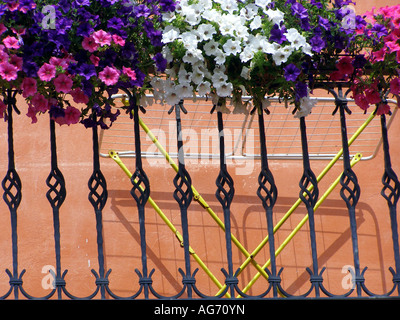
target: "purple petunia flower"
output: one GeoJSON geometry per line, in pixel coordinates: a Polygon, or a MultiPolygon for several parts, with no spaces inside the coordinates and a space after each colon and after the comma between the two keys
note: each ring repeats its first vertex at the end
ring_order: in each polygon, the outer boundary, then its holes
{"type": "Polygon", "coordinates": [[[278,42],[276,43],[281,44],[285,41],[287,41],[287,39],[284,33],[286,32],[286,29],[283,27],[281,30],[277,24],[275,24],[271,31],[271,35],[269,39],[270,42],[278,42]]]}
{"type": "Polygon", "coordinates": [[[380,24],[375,24],[371,30],[371,32],[375,33],[378,38],[383,37],[381,36],[385,36],[389,33],[388,32],[385,26],[380,24]]]}
{"type": "Polygon", "coordinates": [[[295,98],[298,102],[301,98],[306,97],[307,97],[308,93],[308,87],[306,83],[301,82],[297,82],[295,86],[295,98]]]}
{"type": "Polygon", "coordinates": [[[90,6],[90,0],[75,0],[74,4],[76,7],[83,6],[90,6]]]}
{"type": "Polygon", "coordinates": [[[299,18],[301,19],[308,18],[308,13],[307,9],[303,7],[304,6],[299,3],[294,3],[291,8],[293,14],[299,18]]]}
{"type": "Polygon", "coordinates": [[[92,76],[96,76],[97,74],[94,65],[84,63],[76,70],[78,71],[77,73],[82,76],[87,80],[89,80],[92,76]]]}
{"type": "Polygon", "coordinates": [[[319,35],[315,35],[314,37],[310,39],[310,45],[312,46],[312,50],[318,53],[322,51],[326,46],[326,44],[324,40],[319,35]]]}
{"type": "Polygon", "coordinates": [[[155,61],[158,71],[163,72],[165,71],[167,65],[167,61],[163,56],[161,53],[157,53],[153,58],[154,62],[155,61]]]}
{"type": "Polygon", "coordinates": [[[297,77],[300,75],[301,71],[299,70],[295,64],[292,63],[290,64],[284,68],[284,76],[287,81],[296,81],[297,77]]]}

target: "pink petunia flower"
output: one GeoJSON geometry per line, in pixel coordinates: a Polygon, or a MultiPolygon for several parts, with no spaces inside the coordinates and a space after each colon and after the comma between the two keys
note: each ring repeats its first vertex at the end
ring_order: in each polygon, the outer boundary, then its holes
{"type": "Polygon", "coordinates": [[[93,36],[89,36],[91,37],[85,37],[82,43],[82,47],[86,50],[92,53],[97,50],[99,46],[94,39],[93,36]]]}
{"type": "Polygon", "coordinates": [[[77,108],[70,106],[68,106],[65,111],[65,115],[64,118],[65,124],[69,125],[78,123],[81,115],[81,113],[77,108]]]}
{"type": "Polygon", "coordinates": [[[120,36],[115,34],[111,36],[113,37],[112,38],[115,44],[117,44],[121,46],[124,46],[125,44],[125,40],[120,36]]]}
{"type": "Polygon", "coordinates": [[[6,30],[7,32],[7,29],[2,22],[0,25],[0,35],[4,33],[6,30]]]}
{"type": "Polygon", "coordinates": [[[117,83],[119,79],[120,73],[117,69],[108,66],[104,68],[104,70],[99,73],[99,77],[101,81],[102,81],[107,85],[109,86],[113,85],[117,83]]]}
{"type": "Polygon", "coordinates": [[[38,75],[41,81],[49,81],[55,77],[56,73],[56,67],[53,65],[46,63],[44,63],[42,67],[38,70],[38,75]]]}
{"type": "Polygon", "coordinates": [[[390,83],[390,92],[393,94],[400,94],[400,78],[398,77],[399,78],[394,78],[390,83]]]}
{"type": "Polygon", "coordinates": [[[16,66],[17,70],[17,71],[21,71],[22,69],[23,63],[23,59],[22,57],[18,57],[18,56],[14,54],[15,55],[11,55],[10,58],[9,62],[13,65],[16,66]]]}
{"type": "Polygon", "coordinates": [[[49,110],[49,103],[47,99],[41,94],[37,92],[33,97],[31,101],[31,102],[37,111],[43,112],[43,113],[49,110]]]}
{"type": "Polygon", "coordinates": [[[369,104],[376,104],[380,102],[381,102],[381,97],[379,91],[378,91],[373,88],[367,88],[365,91],[365,95],[366,99],[369,104]]]}
{"type": "Polygon", "coordinates": [[[49,62],[51,63],[49,64],[56,66],[56,67],[59,66],[63,68],[65,70],[67,69],[69,64],[69,60],[64,58],[51,57],[49,62]]]}
{"type": "Polygon", "coordinates": [[[36,116],[37,112],[35,108],[32,104],[29,104],[28,111],[26,115],[32,119],[32,124],[36,123],[38,120],[36,116]]]}
{"type": "Polygon", "coordinates": [[[357,105],[363,110],[367,110],[370,106],[366,99],[365,95],[363,93],[359,93],[354,96],[354,100],[357,105]]]}
{"type": "Polygon", "coordinates": [[[123,73],[127,75],[132,80],[137,80],[135,71],[130,68],[124,67],[123,65],[123,73]]]}
{"type": "Polygon", "coordinates": [[[384,47],[378,51],[372,52],[372,56],[375,61],[384,61],[386,52],[384,47]]]}
{"type": "Polygon", "coordinates": [[[55,86],[56,91],[59,92],[69,93],[71,91],[73,84],[73,82],[71,78],[64,74],[60,74],[57,78],[55,78],[53,82],[55,86]]]}
{"type": "Polygon", "coordinates": [[[92,35],[95,42],[101,46],[107,45],[111,45],[111,41],[112,39],[111,35],[103,30],[101,30],[94,32],[92,35]]]}
{"type": "Polygon", "coordinates": [[[353,62],[353,58],[346,56],[347,57],[342,57],[336,65],[337,69],[343,74],[351,75],[354,71],[354,67],[352,63],[353,62]]]}
{"type": "Polygon", "coordinates": [[[3,39],[3,42],[6,48],[11,49],[16,49],[20,48],[20,46],[17,38],[11,36],[7,36],[7,37],[3,39]]]}
{"type": "Polygon", "coordinates": [[[73,98],[74,102],[79,103],[87,104],[89,101],[89,97],[84,93],[82,89],[78,88],[75,89],[70,92],[70,93],[73,98]]]}
{"type": "Polygon", "coordinates": [[[91,61],[93,65],[97,67],[99,64],[100,58],[92,54],[90,57],[90,61],[91,61]]]}
{"type": "Polygon", "coordinates": [[[379,115],[388,114],[390,113],[390,106],[386,103],[380,103],[377,110],[376,114],[379,116],[379,115]]]}
{"type": "Polygon", "coordinates": [[[2,51],[0,51],[0,64],[7,62],[8,62],[9,58],[9,56],[6,52],[2,51]]]}
{"type": "Polygon", "coordinates": [[[7,81],[11,81],[17,79],[17,67],[7,62],[3,62],[5,63],[0,64],[0,75],[3,79],[7,81]]]}
{"type": "Polygon", "coordinates": [[[26,79],[25,77],[21,85],[21,88],[23,92],[23,97],[26,98],[34,95],[37,91],[37,83],[35,79],[27,77],[26,79]]]}
{"type": "Polygon", "coordinates": [[[7,110],[7,106],[4,102],[4,101],[0,99],[0,118],[4,118],[5,111],[7,110]]]}

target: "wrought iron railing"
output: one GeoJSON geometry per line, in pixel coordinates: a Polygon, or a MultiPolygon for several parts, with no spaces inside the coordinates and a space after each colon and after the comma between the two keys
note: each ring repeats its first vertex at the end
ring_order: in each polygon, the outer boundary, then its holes
{"type": "MultiPolygon", "coordinates": [[[[189,229],[190,221],[188,215],[193,198],[199,199],[198,194],[194,193],[190,175],[185,166],[185,157],[182,138],[181,112],[187,113],[183,102],[172,107],[168,113],[174,112],[177,132],[178,163],[173,181],[175,189],[173,196],[179,206],[182,228],[181,240],[184,252],[184,268],[178,270],[182,276],[182,288],[176,295],[166,297],[157,292],[153,286],[152,276],[155,270],[149,270],[147,262],[146,221],[145,206],[151,195],[151,185],[142,162],[140,131],[140,109],[134,95],[126,90],[130,105],[133,110],[133,121],[135,148],[135,171],[130,175],[132,184],[131,195],[135,201],[139,218],[140,236],[141,265],[135,270],[138,276],[139,289],[129,297],[121,297],[111,290],[109,276],[111,270],[106,270],[104,254],[103,223],[103,212],[108,196],[106,180],[100,169],[98,127],[92,127],[93,141],[93,172],[88,182],[89,192],[89,201],[93,207],[96,223],[98,270],[92,269],[96,287],[93,293],[85,297],[77,297],[69,292],[65,278],[67,271],[61,268],[60,227],[59,211],[66,197],[66,189],[64,177],[58,166],[55,126],[54,120],[50,120],[51,160],[51,170],[46,181],[48,189],[46,196],[53,212],[55,255],[56,266],[54,273],[54,287],[48,295],[41,297],[34,297],[25,290],[23,278],[26,269],[20,270],[18,247],[18,231],[17,227],[18,211],[22,196],[21,181],[15,165],[13,130],[13,114],[18,113],[16,91],[10,89],[6,91],[5,102],[8,108],[8,169],[2,184],[4,191],[3,198],[9,209],[11,220],[12,269],[6,269],[10,286],[1,299],[11,298],[44,299],[56,298],[85,299],[99,298],[134,299],[142,296],[146,299],[197,298],[252,298],[263,299],[267,297],[295,297],[284,289],[281,282],[282,269],[277,266],[273,219],[278,190],[269,164],[268,153],[268,138],[265,134],[264,112],[261,106],[255,106],[254,111],[258,119],[261,155],[260,159],[261,169],[258,178],[257,195],[263,206],[267,223],[268,242],[270,259],[269,267],[264,269],[258,266],[259,271],[267,273],[268,285],[263,293],[253,296],[241,288],[238,277],[242,269],[235,269],[232,258],[232,244],[237,241],[231,234],[231,205],[235,195],[234,183],[226,161],[223,117],[221,112],[217,112],[219,139],[219,173],[217,178],[215,195],[223,210],[227,265],[227,269],[222,269],[226,281],[216,296],[207,296],[196,285],[197,268],[193,271],[189,229]]],[[[308,269],[311,286],[301,297],[323,297],[400,296],[400,259],[397,216],[397,206],[400,194],[400,183],[392,168],[385,114],[380,115],[385,170],[382,179],[383,187],[381,193],[387,203],[390,217],[395,266],[390,268],[394,285],[387,293],[378,295],[368,289],[364,276],[367,267],[361,267],[355,212],[360,195],[360,187],[350,159],[346,122],[347,115],[351,113],[347,106],[347,92],[339,85],[336,92],[331,86],[327,90],[334,96],[336,107],[334,113],[339,112],[342,139],[343,171],[339,182],[341,186],[340,195],[348,210],[354,266],[354,286],[346,293],[338,296],[330,292],[324,285],[324,268],[320,269],[318,262],[318,252],[315,227],[314,211],[319,199],[318,179],[311,168],[306,127],[307,119],[303,117],[299,119],[302,151],[303,173],[299,183],[299,198],[307,208],[311,248],[312,266],[308,269]]],[[[251,261],[253,256],[247,252],[247,260],[251,261]]],[[[96,115],[92,114],[93,120],[96,121],[96,115]]]]}

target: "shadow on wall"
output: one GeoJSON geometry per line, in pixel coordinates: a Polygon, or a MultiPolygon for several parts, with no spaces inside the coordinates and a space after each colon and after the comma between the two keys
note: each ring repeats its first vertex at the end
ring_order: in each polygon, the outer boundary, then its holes
{"type": "MultiPolygon", "coordinates": [[[[351,242],[351,234],[347,209],[342,200],[326,200],[316,212],[316,223],[318,259],[319,270],[321,270],[338,251],[347,251],[339,254],[345,256],[349,264],[353,264],[351,242]]],[[[219,269],[226,266],[226,253],[223,232],[208,215],[201,206],[193,202],[189,210],[189,220],[191,245],[207,265],[209,264],[216,277],[223,283],[219,269]],[[213,241],[213,248],[207,247],[210,237],[218,238],[219,242],[213,241]],[[220,254],[216,257],[212,255],[215,249],[220,254]],[[205,224],[200,224],[203,219],[207,219],[205,224]],[[202,228],[202,232],[197,231],[202,228]]],[[[258,196],[246,196],[236,195],[234,201],[231,218],[232,232],[247,250],[251,252],[267,234],[265,214],[262,205],[251,205],[259,202],[258,196]]],[[[286,290],[290,293],[295,293],[309,282],[309,275],[305,268],[311,266],[311,250],[309,241],[296,241],[296,238],[309,239],[308,221],[285,250],[293,253],[293,257],[278,259],[278,267],[284,267],[283,280],[287,275],[291,280],[285,283],[286,290]],[[294,267],[297,271],[295,278],[290,275],[294,267]],[[300,255],[304,254],[310,256],[305,258],[300,255]]],[[[136,250],[133,254],[140,262],[140,238],[136,205],[128,190],[109,190],[109,198],[111,205],[111,211],[114,217],[104,219],[105,229],[108,223],[120,223],[133,240],[136,250]]],[[[177,268],[184,268],[183,249],[170,259],[160,256],[160,249],[153,245],[159,240],[147,237],[147,250],[148,260],[156,270],[155,274],[161,274],[163,279],[167,284],[168,290],[179,292],[182,286],[181,277],[177,272],[177,268]]],[[[379,270],[380,275],[379,280],[385,292],[386,288],[386,276],[383,263],[383,252],[380,228],[374,210],[366,203],[361,202],[357,205],[356,216],[358,230],[364,230],[365,222],[369,224],[367,233],[370,240],[374,242],[373,246],[377,248],[375,265],[370,267],[374,270],[379,270]]],[[[178,206],[172,196],[172,192],[162,192],[154,191],[152,197],[181,233],[181,226],[178,206]]],[[[276,249],[297,224],[305,216],[305,210],[301,205],[276,234],[276,249]]],[[[274,209],[274,219],[275,225],[297,199],[292,197],[280,197],[274,209]]],[[[147,227],[151,229],[156,225],[161,226],[165,223],[160,219],[154,219],[154,209],[147,205],[146,218],[147,227]]],[[[250,265],[239,277],[240,283],[245,284],[255,275],[255,269],[250,265]]],[[[210,205],[222,220],[222,210],[212,194],[203,194],[204,199],[215,199],[208,201],[210,205]]],[[[233,245],[233,257],[234,269],[244,262],[245,256],[233,245]]],[[[255,259],[262,266],[269,258],[267,244],[255,259]]],[[[156,236],[176,241],[174,234],[169,230],[160,228],[163,233],[156,236]]],[[[106,264],[108,258],[114,258],[119,255],[106,250],[106,264]]],[[[324,283],[329,280],[329,266],[324,273],[324,283]]],[[[198,268],[196,262],[192,260],[192,269],[198,268]]],[[[106,249],[107,242],[117,240],[104,238],[106,249]]],[[[360,244],[360,253],[364,249],[364,245],[360,244]]],[[[361,268],[365,267],[361,258],[361,268]]],[[[197,281],[202,287],[201,278],[197,281]]],[[[359,238],[365,235],[359,234],[359,238]]]]}

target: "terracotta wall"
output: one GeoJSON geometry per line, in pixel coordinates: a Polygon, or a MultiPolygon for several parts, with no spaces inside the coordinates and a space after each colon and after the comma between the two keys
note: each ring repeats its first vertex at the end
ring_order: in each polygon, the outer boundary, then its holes
{"type": "MultiPolygon", "coordinates": [[[[52,212],[45,196],[47,188],[44,182],[50,170],[48,118],[43,117],[33,126],[26,116],[18,116],[15,122],[15,143],[16,165],[23,184],[23,200],[18,211],[18,240],[20,272],[25,268],[24,287],[30,294],[38,296],[48,293],[47,285],[50,281],[46,266],[55,266],[52,212]]],[[[65,177],[67,185],[67,199],[61,210],[61,268],[69,270],[66,278],[68,290],[79,297],[93,292],[95,279],[90,270],[98,268],[94,211],[87,199],[88,190],[87,185],[92,169],[91,132],[81,126],[57,127],[59,166],[65,177]]],[[[117,295],[128,296],[138,289],[138,279],[134,269],[140,267],[139,228],[137,210],[129,191],[131,187],[129,179],[111,159],[101,158],[101,165],[108,184],[109,198],[103,214],[105,259],[107,269],[111,268],[110,287],[117,295]]],[[[363,189],[356,212],[360,249],[361,267],[369,266],[365,276],[368,288],[379,293],[388,290],[392,283],[388,268],[394,264],[388,210],[385,202],[380,195],[383,166],[383,156],[380,150],[374,159],[358,163],[354,168],[363,189]]],[[[328,268],[324,274],[324,285],[334,293],[343,293],[347,281],[342,269],[353,263],[349,223],[347,209],[336,189],[316,212],[316,225],[319,266],[328,268]]],[[[183,251],[177,239],[151,207],[147,205],[146,210],[148,257],[149,268],[155,268],[154,286],[160,293],[172,295],[181,288],[181,277],[177,268],[184,268],[183,251]]],[[[232,207],[232,232],[248,251],[254,250],[267,234],[265,213],[256,194],[259,163],[255,162],[249,175],[235,175],[231,167],[230,172],[234,176],[236,193],[232,207]]],[[[221,283],[225,280],[219,268],[227,268],[224,233],[199,204],[193,203],[189,212],[191,246],[221,283]]],[[[309,276],[305,269],[311,265],[310,244],[307,223],[277,258],[278,267],[284,267],[282,285],[291,293],[304,293],[309,287],[309,276]]],[[[302,170],[302,162],[298,160],[271,160],[270,168],[275,177],[279,195],[274,211],[274,222],[278,222],[298,197],[298,183],[302,170]]],[[[151,182],[151,195],[178,230],[181,230],[179,209],[172,196],[174,172],[165,164],[151,165],[146,160],[143,164],[151,182]]],[[[218,174],[218,165],[189,165],[188,169],[196,188],[222,220],[222,211],[214,195],[216,187],[214,182],[218,174]]],[[[10,219],[7,206],[0,201],[0,296],[9,289],[8,278],[4,270],[12,268],[10,219]]],[[[400,119],[397,115],[389,132],[393,169],[400,175],[400,163],[396,157],[400,152],[400,119]]],[[[280,245],[286,237],[303,218],[306,211],[302,205],[276,234],[276,246],[280,245]]],[[[6,137],[8,133],[4,122],[0,127],[2,153],[0,153],[0,176],[4,176],[7,169],[6,137]]],[[[206,293],[215,294],[217,289],[201,269],[196,277],[200,288],[206,293]]],[[[322,194],[340,174],[342,170],[340,161],[328,174],[319,185],[322,194]]],[[[356,7],[359,12],[374,6],[397,4],[397,1],[364,1],[356,7]]],[[[250,265],[239,277],[242,288],[257,273],[250,265]]],[[[268,282],[260,277],[250,293],[262,293],[268,282]]],[[[246,258],[233,246],[234,269],[238,267],[246,258]]],[[[311,166],[318,175],[326,165],[327,161],[313,160],[311,166]]],[[[261,264],[268,260],[269,254],[266,246],[255,259],[261,264]]],[[[134,158],[123,159],[129,169],[134,170],[134,158]]],[[[26,106],[21,105],[22,114],[26,112],[26,106]]],[[[192,259],[193,269],[197,267],[192,259]]]]}

